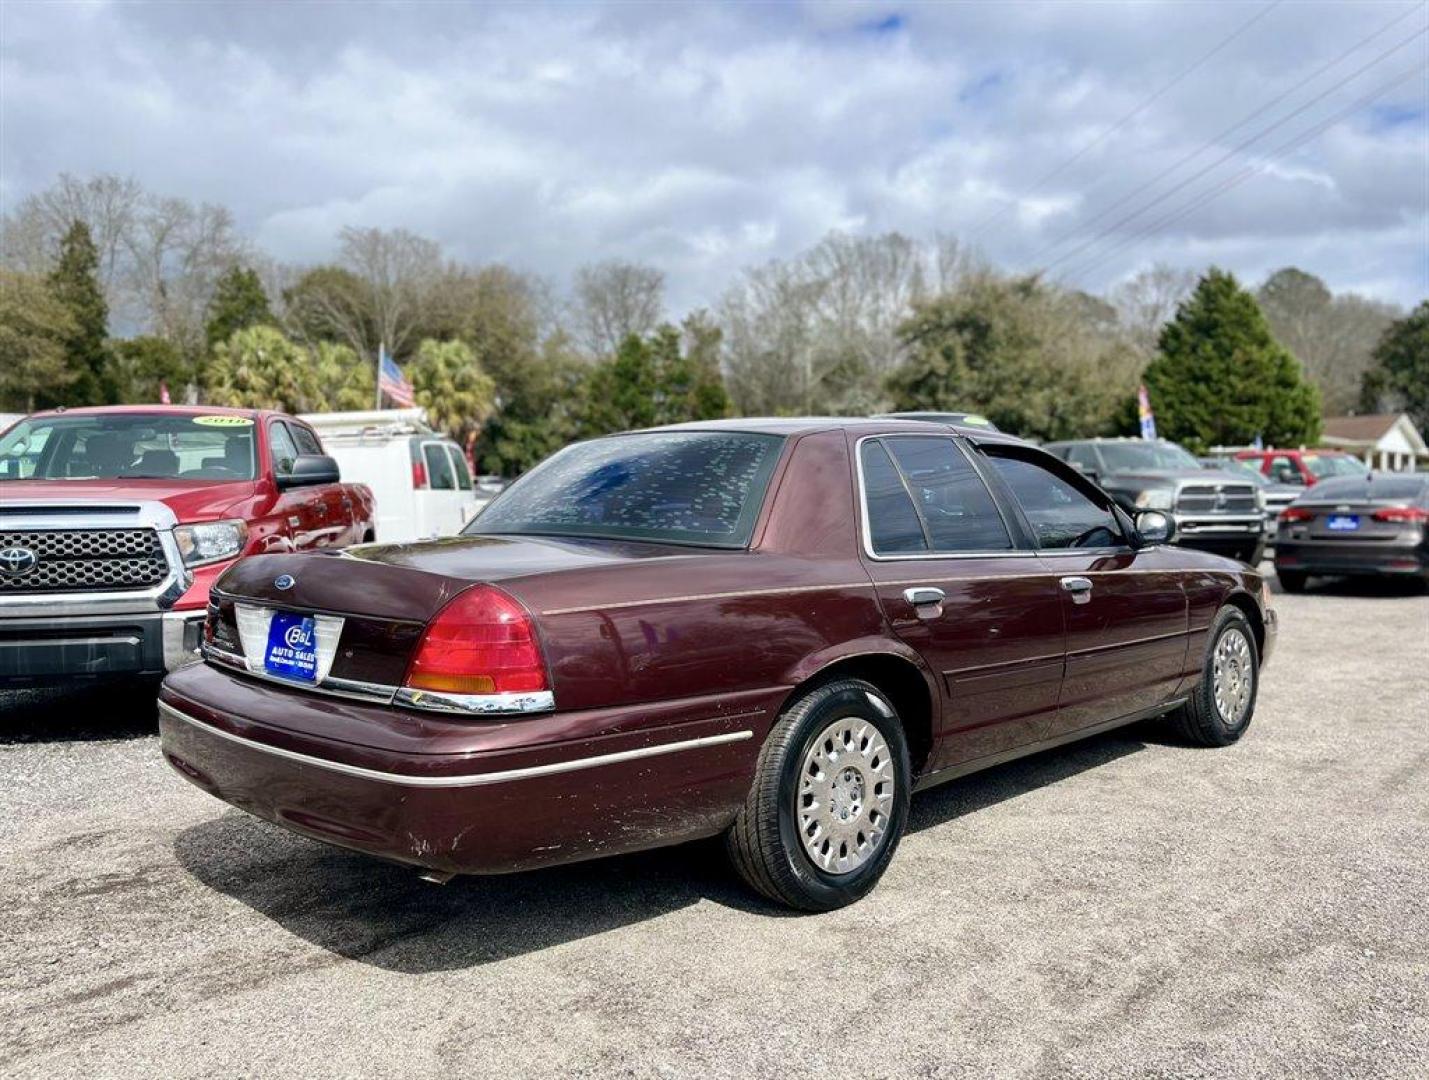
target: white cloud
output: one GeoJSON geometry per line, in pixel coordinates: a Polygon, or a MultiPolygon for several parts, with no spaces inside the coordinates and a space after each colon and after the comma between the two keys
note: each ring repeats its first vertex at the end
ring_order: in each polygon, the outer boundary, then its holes
{"type": "MultiPolygon", "coordinates": [[[[1156,194],[1142,195],[1097,221],[1106,208],[1331,58],[1404,13],[1408,18],[1274,112],[1197,159],[1197,168],[1425,23],[1415,3],[1282,5],[1046,183],[1033,183],[1106,132],[1255,13],[1244,5],[998,4],[612,5],[51,5],[8,0],[0,46],[0,194],[7,205],[66,171],[132,173],[150,189],[228,204],[257,243],[282,258],[314,262],[330,255],[342,224],[404,226],[434,236],[457,258],[505,260],[561,279],[580,263],[613,255],[649,260],[667,272],[674,309],[710,302],[741,266],[795,253],[831,229],[960,233],[1009,266],[1032,268],[1095,240],[1061,267],[1077,284],[1098,289],[1152,258],[1198,267],[1213,258],[1249,278],[1288,263],[1407,304],[1429,293],[1423,253],[1429,221],[1429,84],[1408,80],[1379,102],[1176,222],[1138,234],[1244,164],[1239,158],[1102,239],[1101,231],[1156,194]]],[[[1423,38],[1264,141],[1272,147],[1337,110],[1424,53],[1423,38]]]]}

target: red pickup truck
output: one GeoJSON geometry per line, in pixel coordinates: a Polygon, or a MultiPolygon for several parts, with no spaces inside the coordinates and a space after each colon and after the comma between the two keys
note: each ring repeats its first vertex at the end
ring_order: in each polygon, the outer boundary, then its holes
{"type": "Polygon", "coordinates": [[[336,548],[374,539],[374,499],[366,485],[341,483],[338,468],[310,426],[288,415],[267,411],[198,407],[147,406],[59,410],[28,415],[0,435],[0,687],[104,676],[159,676],[195,657],[212,583],[241,555],[336,548]]]}

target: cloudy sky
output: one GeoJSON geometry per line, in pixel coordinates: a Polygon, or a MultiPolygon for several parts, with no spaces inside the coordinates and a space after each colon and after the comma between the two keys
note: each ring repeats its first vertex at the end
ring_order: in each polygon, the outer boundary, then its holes
{"type": "Polygon", "coordinates": [[[0,195],[6,208],[63,172],[132,174],[151,190],[228,205],[249,239],[280,259],[312,263],[330,255],[341,225],[403,226],[439,240],[456,258],[502,261],[563,280],[578,263],[614,256],[650,262],[667,272],[673,310],[711,301],[740,267],[798,253],[830,230],[958,234],[1010,269],[1045,266],[1079,286],[1100,290],[1155,259],[1197,267],[1216,261],[1254,282],[1276,266],[1299,264],[1332,284],[1409,304],[1429,295],[1429,10],[1424,0],[1192,2],[615,4],[297,3],[36,3],[0,2],[0,195]]]}

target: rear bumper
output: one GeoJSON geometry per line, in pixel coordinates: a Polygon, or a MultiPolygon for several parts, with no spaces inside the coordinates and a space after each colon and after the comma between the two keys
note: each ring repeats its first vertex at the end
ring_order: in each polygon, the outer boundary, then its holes
{"type": "Polygon", "coordinates": [[[203,611],[140,614],[0,619],[0,685],[25,685],[77,679],[92,680],[119,677],[157,677],[195,661],[203,624],[203,611]]]}
{"type": "Polygon", "coordinates": [[[1429,576],[1429,550],[1423,545],[1394,545],[1358,543],[1298,542],[1278,537],[1275,550],[1276,569],[1311,574],[1342,575],[1429,576]]]}
{"type": "Polygon", "coordinates": [[[708,703],[685,711],[700,718],[638,728],[609,711],[442,722],[386,707],[309,697],[199,666],[165,682],[159,703],[162,750],[169,763],[193,784],[250,813],[315,839],[392,861],[452,873],[508,872],[670,844],[716,834],[728,826],[746,795],[768,710],[763,704],[742,712],[708,703]],[[625,729],[600,736],[580,733],[614,726],[625,729]],[[366,727],[369,745],[355,744],[366,727]]]}

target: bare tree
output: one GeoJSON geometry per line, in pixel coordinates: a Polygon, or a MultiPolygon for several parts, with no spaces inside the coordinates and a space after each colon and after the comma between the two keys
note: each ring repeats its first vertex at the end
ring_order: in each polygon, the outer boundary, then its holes
{"type": "Polygon", "coordinates": [[[308,270],[284,292],[286,324],[302,338],[329,338],[347,344],[362,356],[373,359],[383,343],[394,357],[413,352],[431,317],[442,314],[447,282],[458,271],[444,264],[439,244],[405,230],[347,227],[340,234],[339,263],[308,270]]]}
{"type": "Polygon", "coordinates": [[[580,268],[575,276],[573,319],[579,342],[594,356],[613,355],[630,334],[643,336],[652,332],[662,319],[663,309],[664,273],[650,266],[614,259],[580,268]]]}
{"type": "Polygon", "coordinates": [[[898,329],[911,313],[914,302],[927,295],[930,272],[939,282],[959,264],[955,242],[945,240],[931,251],[897,232],[861,238],[835,232],[797,258],[749,270],[726,292],[719,308],[731,394],[740,410],[762,412],[827,412],[854,413],[875,410],[885,402],[883,382],[903,356],[898,329]]]}
{"type": "Polygon", "coordinates": [[[1398,307],[1350,293],[1334,295],[1320,278],[1295,268],[1284,268],[1271,275],[1257,291],[1257,298],[1277,339],[1297,357],[1306,376],[1320,388],[1323,410],[1330,415],[1345,413],[1357,407],[1363,374],[1371,366],[1373,351],[1382,333],[1404,312],[1398,307]]]}
{"type": "Polygon", "coordinates": [[[185,355],[196,355],[204,349],[206,312],[218,278],[244,256],[244,247],[234,232],[231,213],[225,208],[209,204],[195,204],[177,198],[150,198],[140,207],[125,239],[129,257],[121,283],[125,286],[123,298],[139,313],[151,332],[175,344],[185,355]]]}
{"type": "Polygon", "coordinates": [[[1162,327],[1171,320],[1181,302],[1189,296],[1196,284],[1197,276],[1194,271],[1174,267],[1164,263],[1156,263],[1115,288],[1108,299],[1117,312],[1123,329],[1130,343],[1146,362],[1155,352],[1162,327]]]}
{"type": "MultiPolygon", "coordinates": [[[[50,188],[23,199],[13,215],[6,215],[3,224],[3,248],[6,267],[31,273],[48,272],[58,255],[60,239],[76,220],[87,223],[99,254],[99,277],[107,293],[112,293],[123,268],[127,241],[146,195],[136,180],[105,173],[86,180],[64,173],[50,188]]],[[[107,295],[112,307],[117,296],[107,295]]]]}

